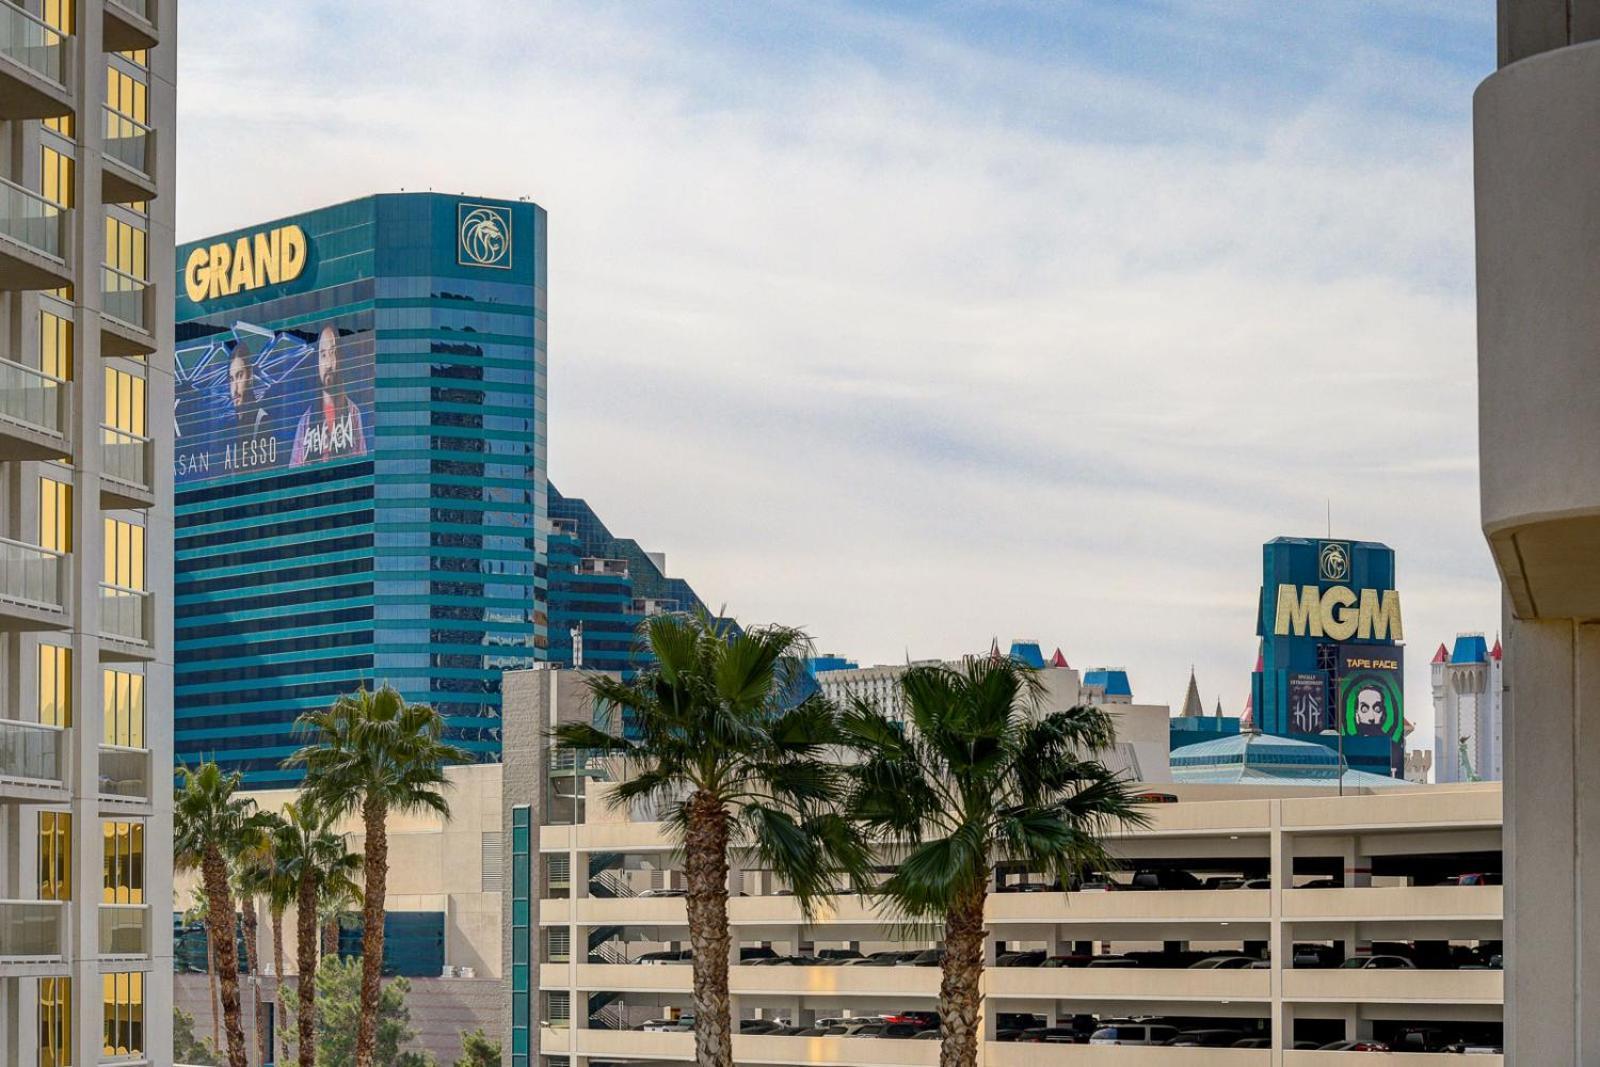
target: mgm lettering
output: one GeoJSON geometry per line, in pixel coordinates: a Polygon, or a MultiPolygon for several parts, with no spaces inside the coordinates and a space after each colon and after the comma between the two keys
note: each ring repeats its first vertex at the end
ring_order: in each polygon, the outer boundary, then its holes
{"type": "Polygon", "coordinates": [[[1358,593],[1347,586],[1335,585],[1324,590],[1315,585],[1298,586],[1283,584],[1278,586],[1274,627],[1274,636],[1319,637],[1339,641],[1355,640],[1403,640],[1400,601],[1396,590],[1363,589],[1358,593]]]}

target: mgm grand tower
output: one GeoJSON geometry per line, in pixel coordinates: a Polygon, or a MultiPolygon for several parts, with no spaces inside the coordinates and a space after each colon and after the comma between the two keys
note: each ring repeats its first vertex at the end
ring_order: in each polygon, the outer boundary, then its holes
{"type": "Polygon", "coordinates": [[[1508,954],[1505,997],[1508,1062],[1521,1067],[1600,1063],[1600,0],[1499,0],[1498,70],[1478,88],[1474,105],[1482,522],[1503,582],[1505,621],[1505,823],[1509,879],[1505,907],[1508,954]]]}

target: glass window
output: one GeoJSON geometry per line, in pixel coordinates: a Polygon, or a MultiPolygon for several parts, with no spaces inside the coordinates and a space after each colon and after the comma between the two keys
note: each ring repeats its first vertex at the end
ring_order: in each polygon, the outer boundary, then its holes
{"type": "Polygon", "coordinates": [[[109,584],[141,591],[145,590],[145,529],[134,523],[108,517],[104,521],[105,553],[104,581],[109,584]]]}
{"type": "Polygon", "coordinates": [[[41,309],[40,316],[40,369],[46,373],[65,380],[71,380],[74,376],[74,345],[72,320],[41,309]]]}
{"type": "Polygon", "coordinates": [[[107,66],[107,104],[114,110],[143,123],[148,123],[148,111],[147,86],[132,75],[112,65],[107,66]]]}
{"type": "Polygon", "coordinates": [[[65,207],[74,207],[74,158],[46,145],[41,147],[41,195],[65,207]]]}
{"type": "Polygon", "coordinates": [[[103,975],[104,1002],[104,1055],[124,1057],[142,1056],[144,1051],[143,1028],[143,974],[139,972],[125,973],[109,973],[103,975]]]}
{"type": "Polygon", "coordinates": [[[103,673],[104,744],[132,748],[146,748],[144,679],[143,675],[117,670],[105,669],[103,673]]]}
{"type": "Polygon", "coordinates": [[[105,424],[130,434],[145,436],[146,383],[143,378],[128,372],[111,367],[105,367],[106,400],[105,424]]]}
{"type": "Polygon", "coordinates": [[[73,724],[72,703],[72,651],[70,647],[42,644],[39,647],[38,709],[40,722],[57,727],[69,727],[73,724]]]}
{"type": "Polygon", "coordinates": [[[117,270],[143,280],[149,280],[148,253],[145,230],[116,217],[107,214],[105,221],[105,263],[117,270]]]}
{"type": "Polygon", "coordinates": [[[71,979],[66,977],[46,978],[39,979],[40,1000],[39,1005],[39,1067],[69,1067],[72,1063],[72,1010],[71,979]]]}
{"type": "Polygon", "coordinates": [[[39,814],[39,899],[65,901],[71,899],[72,843],[72,817],[70,813],[45,811],[39,814]]]}
{"type": "Polygon", "coordinates": [[[65,553],[72,551],[72,485],[41,476],[40,481],[40,546],[49,550],[65,553]]]}
{"type": "Polygon", "coordinates": [[[110,904],[142,904],[144,900],[144,825],[138,822],[104,821],[103,825],[103,889],[102,902],[110,904]]]}

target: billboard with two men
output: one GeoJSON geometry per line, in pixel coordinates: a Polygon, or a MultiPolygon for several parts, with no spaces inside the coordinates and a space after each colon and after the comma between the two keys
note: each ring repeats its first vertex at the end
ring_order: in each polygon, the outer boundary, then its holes
{"type": "Polygon", "coordinates": [[[372,448],[375,335],[370,328],[353,330],[330,324],[276,330],[241,321],[227,329],[178,346],[176,353],[175,418],[175,481],[179,484],[301,467],[369,455],[372,448]]]}

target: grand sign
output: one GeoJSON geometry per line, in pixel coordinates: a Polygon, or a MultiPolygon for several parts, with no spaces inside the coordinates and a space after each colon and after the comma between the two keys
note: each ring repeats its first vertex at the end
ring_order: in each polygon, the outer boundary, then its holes
{"type": "Polygon", "coordinates": [[[1323,589],[1316,585],[1279,584],[1277,591],[1273,635],[1281,637],[1318,637],[1338,641],[1403,640],[1400,601],[1396,590],[1361,589],[1359,593],[1345,585],[1334,585],[1323,589]]]}
{"type": "Polygon", "coordinates": [[[184,267],[185,290],[189,299],[195,303],[296,279],[304,272],[307,256],[307,239],[300,226],[291,224],[239,238],[231,243],[224,241],[192,249],[184,267]]]}

